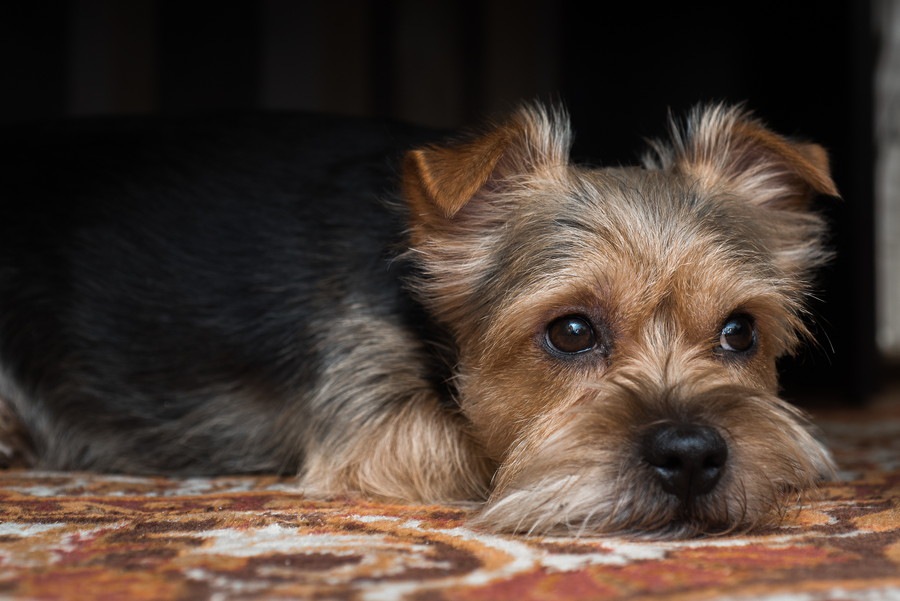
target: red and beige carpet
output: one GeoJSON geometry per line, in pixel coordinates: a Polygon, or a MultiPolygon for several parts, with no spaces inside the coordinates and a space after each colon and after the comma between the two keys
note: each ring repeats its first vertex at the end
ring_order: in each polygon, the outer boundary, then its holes
{"type": "Polygon", "coordinates": [[[646,599],[695,601],[709,599],[789,601],[900,600],[900,402],[884,402],[862,410],[819,411],[816,415],[841,465],[841,480],[825,487],[822,499],[790,515],[779,528],[747,535],[668,542],[651,542],[614,538],[554,538],[493,535],[466,528],[466,512],[457,508],[309,501],[292,489],[290,480],[271,478],[161,479],[17,471],[0,472],[0,599],[360,599],[535,600],[646,599]]]}

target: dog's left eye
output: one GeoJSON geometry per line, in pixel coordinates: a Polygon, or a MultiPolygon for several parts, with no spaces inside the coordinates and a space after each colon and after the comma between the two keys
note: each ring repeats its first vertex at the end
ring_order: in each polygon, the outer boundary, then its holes
{"type": "Polygon", "coordinates": [[[745,353],[751,350],[755,346],[756,340],[755,328],[753,320],[749,315],[731,315],[726,321],[720,333],[719,344],[722,350],[734,353],[745,353]]]}
{"type": "Polygon", "coordinates": [[[576,354],[586,352],[595,348],[597,343],[595,332],[588,318],[576,315],[568,315],[557,319],[550,323],[547,329],[546,336],[547,343],[552,349],[565,354],[576,354]]]}

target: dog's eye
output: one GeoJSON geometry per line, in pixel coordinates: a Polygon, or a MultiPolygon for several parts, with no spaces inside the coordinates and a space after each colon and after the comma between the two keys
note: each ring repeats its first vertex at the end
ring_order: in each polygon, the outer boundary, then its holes
{"type": "Polygon", "coordinates": [[[752,349],[755,345],[756,341],[756,337],[753,319],[749,316],[739,314],[730,316],[726,321],[720,333],[719,344],[722,350],[734,353],[744,353],[752,349]]]}
{"type": "Polygon", "coordinates": [[[546,339],[549,346],[556,351],[567,354],[576,354],[586,352],[595,348],[597,343],[594,330],[589,320],[584,317],[576,315],[568,315],[555,320],[547,327],[546,339]]]}

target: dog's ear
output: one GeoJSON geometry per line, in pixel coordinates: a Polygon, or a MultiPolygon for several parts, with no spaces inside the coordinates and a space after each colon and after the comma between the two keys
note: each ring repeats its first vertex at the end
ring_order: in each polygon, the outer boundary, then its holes
{"type": "Polygon", "coordinates": [[[686,175],[698,192],[721,196],[724,202],[744,203],[752,212],[742,215],[756,224],[760,237],[758,243],[769,247],[774,265],[785,275],[786,288],[800,300],[807,292],[815,270],[829,261],[832,254],[825,245],[826,221],[811,205],[816,195],[839,196],[831,177],[827,153],[818,145],[791,140],[774,133],[742,108],[719,106],[694,109],[682,126],[673,122],[670,141],[651,143],[655,154],[644,157],[646,167],[666,169],[686,175]]]}
{"type": "Polygon", "coordinates": [[[718,105],[694,110],[682,126],[673,122],[670,142],[651,142],[656,156],[645,157],[647,162],[656,167],[671,168],[689,174],[702,188],[730,192],[761,206],[787,210],[807,210],[812,198],[819,194],[839,196],[831,177],[827,153],[821,146],[789,140],[773,132],[743,109],[718,105]]]}
{"type": "Polygon", "coordinates": [[[478,292],[480,278],[491,263],[496,244],[504,234],[511,212],[527,206],[534,190],[550,182],[558,182],[567,170],[570,139],[568,119],[562,111],[550,111],[538,105],[529,105],[520,109],[502,124],[455,142],[413,150],[406,155],[403,167],[403,195],[408,207],[410,254],[418,266],[417,275],[411,282],[435,318],[447,325],[458,339],[471,335],[472,324],[482,323],[472,312],[489,306],[478,292]]]}
{"type": "Polygon", "coordinates": [[[410,209],[413,222],[453,219],[474,199],[502,189],[517,177],[533,175],[549,167],[559,167],[567,164],[570,141],[568,117],[561,110],[551,111],[539,105],[523,106],[504,123],[462,140],[440,145],[413,150],[406,155],[403,167],[403,190],[410,209]]]}

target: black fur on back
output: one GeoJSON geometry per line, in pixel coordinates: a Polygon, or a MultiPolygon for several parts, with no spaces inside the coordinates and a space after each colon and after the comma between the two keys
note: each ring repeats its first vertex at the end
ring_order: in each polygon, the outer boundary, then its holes
{"type": "Polygon", "coordinates": [[[410,339],[410,349],[395,349],[401,359],[417,364],[423,378],[439,389],[446,378],[435,348],[447,348],[403,285],[407,266],[394,258],[402,248],[405,219],[396,197],[398,160],[405,149],[433,138],[433,133],[402,126],[336,117],[285,114],[205,118],[88,120],[56,126],[35,126],[1,134],[4,160],[0,174],[0,391],[27,425],[44,467],[180,473],[297,471],[303,460],[302,437],[316,434],[310,403],[347,403],[320,393],[328,364],[360,342],[357,316],[364,315],[410,339]]]}

